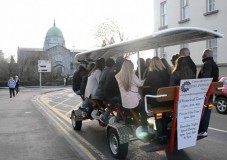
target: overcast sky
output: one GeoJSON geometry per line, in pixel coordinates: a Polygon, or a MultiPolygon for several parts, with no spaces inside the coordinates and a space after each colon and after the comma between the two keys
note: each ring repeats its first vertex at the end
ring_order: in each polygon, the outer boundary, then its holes
{"type": "Polygon", "coordinates": [[[115,19],[118,22],[119,26],[123,28],[125,34],[131,37],[138,37],[153,33],[152,14],[152,0],[1,0],[0,3],[1,8],[0,11],[0,50],[4,51],[6,57],[17,54],[17,47],[34,48],[42,48],[46,33],[50,27],[52,27],[55,18],[57,28],[58,27],[62,31],[66,44],[66,48],[71,49],[75,46],[74,49],[91,49],[96,47],[97,42],[94,38],[95,27],[107,18],[115,19]]]}

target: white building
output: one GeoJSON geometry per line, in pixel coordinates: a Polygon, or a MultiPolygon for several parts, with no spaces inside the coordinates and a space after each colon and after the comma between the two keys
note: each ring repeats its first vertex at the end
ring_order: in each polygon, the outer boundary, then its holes
{"type": "Polygon", "coordinates": [[[227,35],[227,23],[226,19],[227,11],[227,1],[223,0],[154,0],[154,31],[164,30],[164,29],[183,26],[186,27],[199,27],[208,29],[216,31],[223,34],[225,38],[217,39],[213,39],[201,42],[192,43],[188,44],[183,44],[179,46],[160,48],[158,51],[158,56],[166,58],[170,62],[172,55],[179,52],[180,48],[186,47],[190,49],[191,53],[191,57],[198,67],[202,65],[202,55],[203,51],[207,48],[212,48],[214,52],[214,59],[219,66],[220,72],[220,77],[227,75],[227,60],[226,51],[227,45],[225,44],[226,40],[225,35],[227,35]]]}

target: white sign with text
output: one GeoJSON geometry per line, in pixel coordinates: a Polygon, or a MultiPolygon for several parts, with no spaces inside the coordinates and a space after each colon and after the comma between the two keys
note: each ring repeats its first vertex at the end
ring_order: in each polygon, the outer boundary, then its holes
{"type": "Polygon", "coordinates": [[[202,111],[206,94],[212,81],[212,78],[207,78],[203,79],[197,79],[181,80],[180,86],[179,97],[178,106],[177,119],[178,149],[181,149],[196,145],[196,143],[198,131],[202,111]]]}
{"type": "Polygon", "coordinates": [[[38,60],[38,72],[51,72],[51,61],[47,60],[38,60]]]}

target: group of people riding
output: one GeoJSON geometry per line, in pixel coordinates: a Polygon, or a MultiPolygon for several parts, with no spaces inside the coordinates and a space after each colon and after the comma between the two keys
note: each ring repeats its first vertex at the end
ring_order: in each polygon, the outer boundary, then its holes
{"type": "MultiPolygon", "coordinates": [[[[116,103],[124,109],[132,109],[140,115],[141,124],[144,132],[148,132],[147,123],[147,114],[144,106],[143,97],[148,94],[151,95],[156,95],[157,90],[162,87],[175,86],[180,85],[180,79],[192,79],[196,78],[196,73],[197,71],[196,66],[190,56],[190,52],[188,48],[183,48],[178,52],[180,53],[173,56],[171,61],[173,65],[172,68],[164,58],[155,57],[146,59],[139,59],[140,63],[140,67],[141,79],[138,78],[138,69],[134,72],[134,66],[131,60],[126,59],[122,57],[117,57],[116,62],[110,58],[106,60],[102,58],[97,60],[95,63],[89,63],[86,61],[81,61],[79,68],[74,74],[73,79],[73,91],[77,94],[83,96],[84,100],[80,109],[83,110],[87,109],[89,113],[91,111],[90,102],[95,99],[101,103],[105,100],[110,107],[114,107],[116,103]]],[[[198,75],[198,78],[213,78],[213,81],[218,81],[218,68],[213,59],[213,54],[212,50],[208,49],[204,51],[202,58],[204,65],[198,75]]],[[[154,114],[155,118],[157,131],[156,137],[159,142],[164,143],[166,142],[167,126],[168,121],[164,112],[162,120],[159,120],[154,114]]],[[[158,102],[154,99],[150,98],[148,102],[149,107],[169,106],[172,102],[158,102]]],[[[202,121],[199,134],[207,133],[209,122],[210,110],[204,123],[202,121]]],[[[100,121],[107,124],[111,113],[108,109],[100,117],[100,121]]],[[[117,122],[121,117],[119,113],[115,118],[117,122]]],[[[206,109],[204,113],[206,115],[206,109]]]]}

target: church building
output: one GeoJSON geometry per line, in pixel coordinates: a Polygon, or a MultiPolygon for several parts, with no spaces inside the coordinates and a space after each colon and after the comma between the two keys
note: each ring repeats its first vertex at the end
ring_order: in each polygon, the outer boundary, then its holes
{"type": "Polygon", "coordinates": [[[62,31],[57,27],[56,28],[55,20],[54,23],[52,27],[48,29],[48,30],[45,37],[43,48],[22,48],[18,47],[17,56],[18,54],[18,61],[20,73],[22,77],[26,72],[26,75],[33,74],[38,74],[38,60],[50,60],[51,62],[51,73],[52,75],[56,75],[58,77],[68,75],[73,75],[73,74],[76,69],[78,64],[75,63],[74,58],[76,54],[86,50],[74,50],[76,49],[71,50],[66,48],[65,45],[65,39],[64,39],[62,31]]]}

